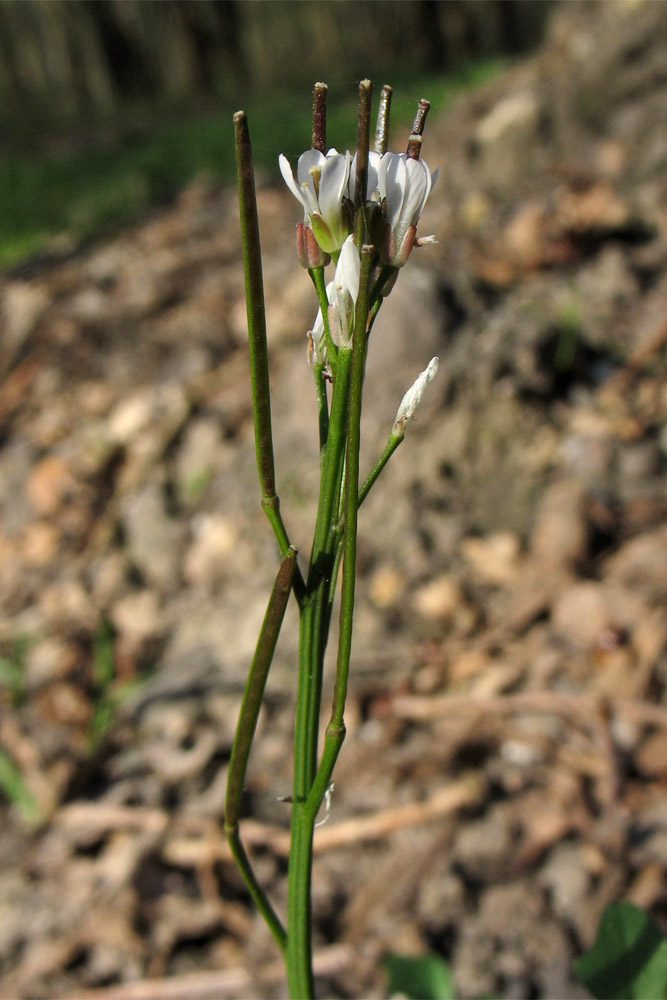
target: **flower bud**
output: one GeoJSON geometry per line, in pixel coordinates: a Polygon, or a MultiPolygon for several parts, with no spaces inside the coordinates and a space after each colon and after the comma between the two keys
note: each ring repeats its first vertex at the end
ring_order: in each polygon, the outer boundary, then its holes
{"type": "Polygon", "coordinates": [[[310,226],[307,222],[300,222],[296,228],[296,241],[297,253],[300,263],[304,268],[309,269],[326,266],[330,261],[330,256],[321,249],[310,226]]]}
{"type": "Polygon", "coordinates": [[[388,227],[386,238],[381,248],[381,259],[383,263],[399,268],[405,264],[416,241],[416,225],[411,225],[403,232],[398,234],[400,241],[398,245],[396,240],[397,232],[388,227]]]}
{"type": "Polygon", "coordinates": [[[424,371],[420,373],[415,381],[405,394],[398,409],[392,431],[392,435],[397,437],[403,434],[405,424],[411,419],[422,400],[426,389],[437,373],[439,360],[435,356],[424,371]]]}

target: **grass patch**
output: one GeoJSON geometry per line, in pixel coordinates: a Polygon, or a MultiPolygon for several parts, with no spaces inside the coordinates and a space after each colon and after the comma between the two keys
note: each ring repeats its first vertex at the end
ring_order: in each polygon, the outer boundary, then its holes
{"type": "MultiPolygon", "coordinates": [[[[0,158],[0,267],[9,267],[45,250],[63,234],[76,242],[90,239],[132,222],[157,205],[164,204],[197,176],[206,175],[228,183],[234,177],[234,158],[231,107],[215,112],[144,127],[135,123],[117,125],[113,141],[106,139],[104,149],[93,133],[87,142],[61,140],[59,151],[44,151],[37,142],[17,148],[0,158]]],[[[273,94],[267,99],[251,98],[244,106],[250,117],[256,166],[278,180],[277,157],[281,151],[293,157],[305,149],[310,137],[310,95],[273,94]]],[[[495,76],[504,67],[500,60],[484,60],[446,76],[414,78],[394,81],[393,134],[402,141],[409,127],[419,96],[428,95],[435,113],[443,110],[454,96],[495,76]]],[[[328,131],[330,145],[350,146],[356,131],[356,93],[354,87],[331,89],[328,131]]]]}

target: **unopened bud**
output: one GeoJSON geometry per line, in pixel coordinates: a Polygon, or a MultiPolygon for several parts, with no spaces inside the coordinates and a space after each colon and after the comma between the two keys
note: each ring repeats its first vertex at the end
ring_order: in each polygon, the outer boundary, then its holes
{"type": "Polygon", "coordinates": [[[439,359],[434,356],[425,370],[421,372],[411,387],[405,394],[397,412],[395,421],[392,430],[392,435],[397,437],[403,434],[405,424],[411,419],[422,400],[426,389],[435,376],[438,369],[439,359]]]}
{"type": "Polygon", "coordinates": [[[331,257],[321,249],[316,239],[311,227],[307,223],[301,222],[296,226],[296,239],[297,255],[302,266],[307,269],[322,267],[329,263],[331,257]]]}
{"type": "Polygon", "coordinates": [[[324,367],[327,363],[327,354],[325,338],[322,330],[316,330],[307,331],[307,354],[308,362],[311,367],[324,367]]]}
{"type": "Polygon", "coordinates": [[[386,231],[384,243],[381,248],[381,259],[382,263],[398,268],[402,267],[406,262],[414,245],[417,241],[415,225],[411,225],[406,230],[399,245],[397,245],[394,232],[388,227],[386,231]]]}

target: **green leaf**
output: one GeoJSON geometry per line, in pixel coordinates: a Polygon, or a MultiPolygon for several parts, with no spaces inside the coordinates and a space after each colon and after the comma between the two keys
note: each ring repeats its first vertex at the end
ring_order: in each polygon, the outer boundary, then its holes
{"type": "Polygon", "coordinates": [[[388,990],[390,997],[398,995],[407,997],[411,1000],[454,1000],[454,987],[452,974],[446,961],[433,952],[418,956],[409,956],[390,953],[383,959],[389,977],[388,990]]]}
{"type": "Polygon", "coordinates": [[[17,808],[25,821],[29,824],[37,824],[43,819],[41,808],[29,789],[19,768],[12,758],[4,749],[0,747],[0,793],[17,808]]]}
{"type": "Polygon", "coordinates": [[[594,946],[574,962],[574,972],[596,998],[611,1000],[626,998],[633,1000],[663,1000],[667,992],[667,941],[656,922],[647,912],[627,901],[621,901],[609,905],[603,913],[594,946]]]}

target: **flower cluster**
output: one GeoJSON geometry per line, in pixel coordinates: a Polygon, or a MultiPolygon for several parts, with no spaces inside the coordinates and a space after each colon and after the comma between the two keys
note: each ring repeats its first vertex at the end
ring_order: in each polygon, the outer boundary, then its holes
{"type": "MultiPolygon", "coordinates": [[[[308,337],[308,357],[313,368],[335,382],[337,353],[352,350],[360,285],[362,245],[373,256],[370,268],[366,271],[368,320],[366,326],[367,337],[383,298],[387,296],[414,246],[434,241],[434,237],[417,238],[417,225],[438,175],[421,157],[422,134],[429,103],[421,100],[405,153],[386,151],[391,88],[383,88],[374,149],[358,145],[355,154],[326,148],[325,85],[316,84],[313,125],[313,147],[299,156],[295,174],[283,153],[278,160],[284,181],[303,209],[303,221],[297,225],[297,252],[302,265],[309,269],[318,290],[320,308],[308,337]],[[324,269],[333,257],[336,266],[333,280],[325,284],[324,269]],[[358,181],[362,162],[364,183],[358,181]]],[[[400,436],[438,368],[435,358],[407,393],[395,421],[393,435],[400,436]]]]}
{"type": "MultiPolygon", "coordinates": [[[[339,252],[352,230],[352,207],[356,182],[356,154],[353,159],[349,152],[341,153],[333,148],[325,154],[315,149],[306,150],[298,159],[296,180],[287,159],[282,153],[279,158],[280,169],[287,186],[304,208],[304,220],[297,228],[297,246],[301,262],[307,267],[323,266],[327,256],[339,252]]],[[[416,227],[431,190],[437,178],[438,170],[431,172],[423,159],[400,153],[370,151],[368,159],[366,201],[373,210],[381,263],[398,269],[403,266],[416,242],[416,227]]]]}

